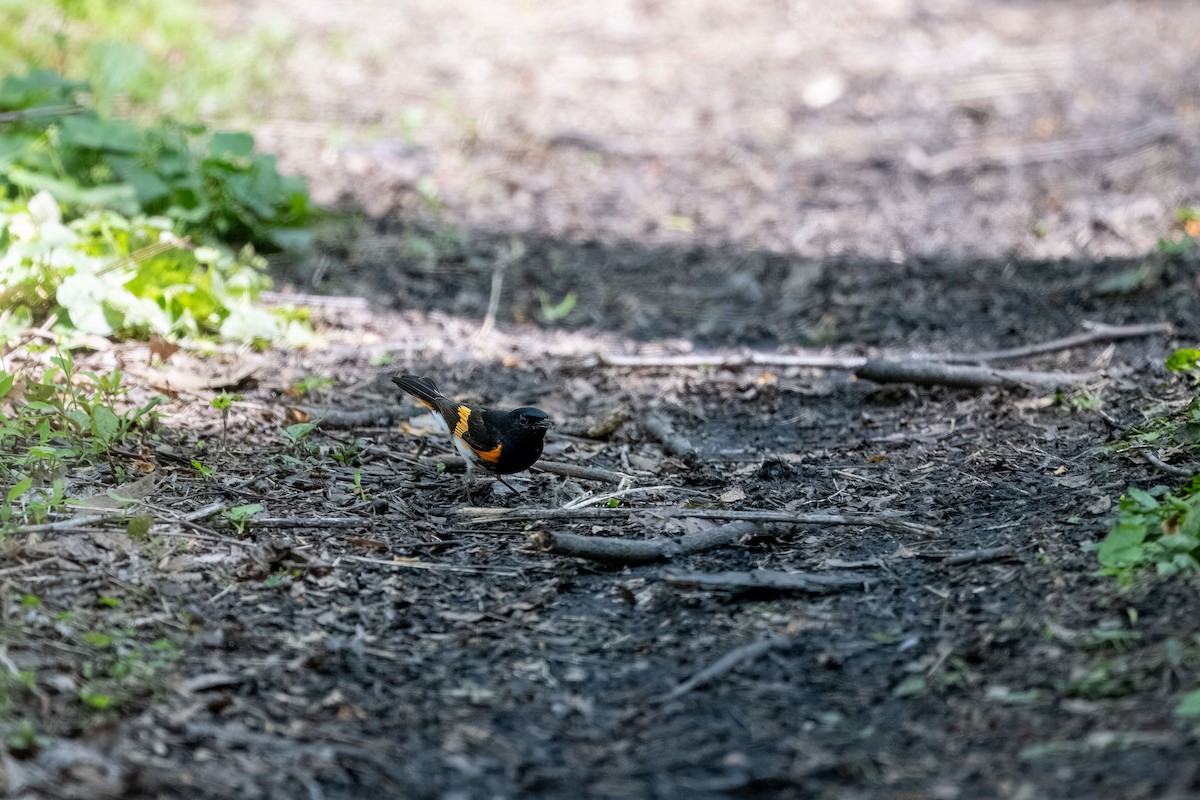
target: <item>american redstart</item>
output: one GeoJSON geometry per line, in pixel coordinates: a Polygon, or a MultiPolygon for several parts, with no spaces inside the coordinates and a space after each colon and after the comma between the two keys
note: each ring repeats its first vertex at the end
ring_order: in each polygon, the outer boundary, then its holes
{"type": "Polygon", "coordinates": [[[542,454],[545,434],[552,423],[547,413],[537,408],[525,407],[504,411],[459,403],[441,394],[431,379],[404,374],[391,379],[397,386],[430,409],[439,427],[450,436],[456,450],[463,456],[467,467],[467,493],[469,499],[473,467],[478,466],[497,476],[519,472],[530,468],[542,454]]]}

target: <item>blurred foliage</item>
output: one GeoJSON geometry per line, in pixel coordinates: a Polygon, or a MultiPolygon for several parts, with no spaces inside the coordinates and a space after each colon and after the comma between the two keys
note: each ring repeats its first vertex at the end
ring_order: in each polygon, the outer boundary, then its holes
{"type": "Polygon", "coordinates": [[[89,81],[94,93],[94,107],[105,116],[118,111],[146,120],[166,114],[188,119],[223,117],[240,108],[252,91],[267,87],[272,63],[288,49],[290,35],[286,29],[262,27],[240,32],[238,36],[223,36],[213,28],[204,4],[179,0],[0,0],[0,74],[18,74],[34,69],[50,69],[72,79],[89,81]]]}

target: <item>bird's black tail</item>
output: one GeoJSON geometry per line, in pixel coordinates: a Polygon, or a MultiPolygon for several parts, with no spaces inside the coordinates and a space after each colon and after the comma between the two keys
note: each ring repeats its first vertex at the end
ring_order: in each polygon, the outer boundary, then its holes
{"type": "Polygon", "coordinates": [[[437,402],[442,396],[433,381],[428,378],[410,375],[390,378],[400,389],[413,396],[430,408],[436,408],[437,402]]]}

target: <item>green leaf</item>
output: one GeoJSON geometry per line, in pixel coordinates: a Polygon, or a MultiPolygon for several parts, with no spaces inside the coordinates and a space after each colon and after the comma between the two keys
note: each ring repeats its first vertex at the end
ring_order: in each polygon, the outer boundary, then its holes
{"type": "Polygon", "coordinates": [[[1174,351],[1166,360],[1165,365],[1168,370],[1176,372],[1190,371],[1196,369],[1199,361],[1200,363],[1200,349],[1182,348],[1174,351]]]}
{"type": "Polygon", "coordinates": [[[1123,520],[1116,525],[1101,542],[1098,549],[1098,558],[1102,566],[1111,569],[1117,569],[1133,566],[1141,562],[1143,555],[1142,545],[1148,532],[1146,522],[1139,520],[1123,520]]]}
{"type": "Polygon", "coordinates": [[[88,53],[89,74],[93,76],[96,92],[107,100],[106,107],[110,105],[114,95],[128,92],[146,71],[149,61],[146,51],[139,45],[126,42],[102,41],[93,44],[88,53]]]}
{"type": "Polygon", "coordinates": [[[1186,693],[1182,696],[1174,711],[1174,715],[1178,717],[1189,718],[1195,718],[1200,717],[1200,688],[1186,693]]]}
{"type": "Polygon", "coordinates": [[[142,146],[142,140],[137,128],[131,123],[118,120],[102,120],[92,113],[65,117],[59,124],[61,145],[96,150],[131,154],[139,152],[142,146]]]}
{"type": "Polygon", "coordinates": [[[254,140],[252,135],[244,132],[218,132],[211,135],[209,142],[209,153],[214,156],[239,159],[253,155],[254,147],[254,140]]]}
{"type": "Polygon", "coordinates": [[[1158,501],[1153,495],[1146,491],[1136,487],[1131,487],[1128,491],[1128,497],[1144,510],[1150,510],[1157,509],[1159,505],[1158,501]]]}
{"type": "Polygon", "coordinates": [[[113,643],[113,636],[100,632],[89,631],[84,633],[81,637],[85,643],[97,647],[107,647],[113,643]]]}
{"type": "Polygon", "coordinates": [[[20,497],[32,488],[33,482],[31,477],[27,477],[17,482],[8,492],[6,501],[10,504],[20,497]]]}
{"type": "Polygon", "coordinates": [[[284,436],[291,442],[295,443],[307,436],[320,424],[320,420],[316,420],[304,423],[297,423],[286,427],[283,431],[284,436]]]}
{"type": "Polygon", "coordinates": [[[108,406],[98,406],[92,411],[91,424],[93,435],[103,443],[107,445],[116,441],[120,430],[120,421],[116,414],[108,406]]]}
{"type": "Polygon", "coordinates": [[[95,709],[105,709],[111,707],[113,703],[112,695],[94,693],[85,690],[81,692],[80,697],[82,702],[88,706],[95,709]]]}
{"type": "Polygon", "coordinates": [[[234,507],[229,509],[225,512],[225,516],[232,522],[238,522],[243,521],[264,510],[264,505],[257,503],[234,507]]]}

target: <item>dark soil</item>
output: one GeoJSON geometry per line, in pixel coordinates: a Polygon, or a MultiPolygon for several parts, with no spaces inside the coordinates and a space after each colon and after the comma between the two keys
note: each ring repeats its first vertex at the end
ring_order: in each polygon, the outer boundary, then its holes
{"type": "MultiPolygon", "coordinates": [[[[235,797],[902,796],[1186,796],[1198,791],[1194,728],[1171,715],[1181,693],[1196,686],[1200,662],[1187,580],[1118,588],[1089,550],[1110,524],[1115,500],[1127,486],[1175,480],[1109,446],[1144,418],[1149,396],[1187,398],[1159,366],[1172,345],[1200,335],[1189,318],[1198,269],[1177,264],[1141,293],[1109,298],[1088,287],[1120,265],[914,264],[884,280],[881,265],[743,258],[764,294],[764,324],[674,273],[648,293],[634,280],[577,284],[583,310],[640,302],[656,313],[650,330],[610,316],[598,338],[533,324],[501,326],[488,345],[510,353],[510,364],[462,357],[472,327],[442,312],[322,311],[329,347],[297,357],[270,356],[245,384],[225,452],[214,412],[185,392],[151,457],[165,482],[149,500],[160,523],[147,543],[109,527],[58,532],[16,550],[6,576],[8,659],[38,672],[38,691],[17,701],[61,741],[6,762],[17,796],[235,797]],[[474,523],[464,516],[461,475],[434,469],[447,444],[395,424],[313,433],[318,450],[287,450],[273,430],[288,408],[397,414],[387,370],[432,374],[449,390],[495,403],[539,403],[559,421],[546,458],[631,471],[646,492],[621,499],[646,514],[604,522],[474,523]],[[583,367],[588,350],[662,351],[635,338],[687,332],[696,320],[716,323],[695,340],[742,344],[820,326],[839,347],[875,352],[1004,346],[1077,332],[1085,322],[1175,321],[1180,335],[1089,346],[1027,360],[1022,367],[1105,371],[1090,387],[1097,404],[1016,392],[878,387],[838,371],[583,367]],[[782,526],[669,565],[700,573],[758,569],[864,575],[863,584],[833,595],[699,590],[664,582],[664,565],[613,567],[537,552],[529,534],[567,532],[634,538],[678,535],[713,524],[654,514],[682,503],[707,508],[903,513],[939,534],[898,533],[870,526],[782,526]],[[129,630],[129,643],[165,637],[179,643],[180,657],[138,682],[116,712],[82,711],[68,678],[90,654],[71,645],[71,627],[129,630]],[[776,645],[672,700],[661,697],[723,656],[767,633],[783,635],[776,645]],[[217,516],[200,525],[180,523],[181,513],[211,503],[267,507],[241,538],[217,516]],[[666,413],[697,447],[697,459],[669,458],[640,422],[651,412],[666,413]],[[335,388],[297,401],[278,394],[306,372],[337,377],[335,388]],[[785,311],[780,286],[802,271],[813,289],[805,307],[785,311]],[[632,419],[602,441],[579,433],[615,407],[632,419]],[[354,494],[354,468],[330,457],[357,437],[366,441],[356,463],[367,498],[354,494]],[[1005,545],[1006,557],[955,565],[946,558],[1005,545]],[[217,470],[206,482],[186,463],[193,455],[217,470]],[[371,367],[372,355],[401,353],[393,368],[371,367]],[[27,592],[42,600],[35,610],[14,602],[27,592]],[[96,597],[116,597],[121,605],[97,610],[96,597]],[[18,565],[52,556],[35,571],[18,565]]],[[[674,253],[529,240],[526,257],[509,266],[507,286],[536,286],[549,262],[636,276],[638,264],[686,263],[690,276],[728,276],[728,251],[674,253]]],[[[557,507],[598,486],[537,472],[518,481],[519,499],[495,482],[479,481],[476,503],[557,507]]],[[[418,267],[371,273],[376,298],[420,282],[418,267]]],[[[441,293],[445,306],[470,317],[458,279],[441,293]]],[[[398,418],[428,428],[420,410],[407,404],[398,418]]],[[[114,353],[133,365],[135,349],[114,353]]]]}
{"type": "MultiPolygon", "coordinates": [[[[174,354],[166,369],[151,366],[145,345],[96,342],[83,367],[128,372],[132,402],[169,394],[155,438],[128,443],[100,463],[65,476],[69,496],[99,495],[138,476],[149,534],[120,521],[71,523],[7,538],[0,568],[0,720],[30,719],[37,740],[9,726],[0,785],[19,798],[373,798],[646,797],[1179,798],[1200,796],[1197,725],[1173,714],[1182,695],[1200,686],[1194,577],[1116,585],[1093,552],[1127,487],[1183,482],[1123,443],[1134,426],[1181,412],[1195,388],[1162,368],[1167,353],[1200,341],[1198,263],[1155,256],[1157,239],[1181,235],[1173,211],[1196,202],[1199,5],[1175,2],[1060,3],[852,0],[811,15],[798,3],[736,5],[676,0],[595,6],[438,0],[400,4],[240,3],[225,9],[236,26],[282,7],[296,14],[298,50],[282,71],[259,141],[312,180],[316,195],[372,214],[335,221],[314,261],[276,265],[281,292],[308,294],[322,340],[302,352],[174,354]],[[618,498],[631,517],[485,522],[467,512],[462,477],[427,417],[386,380],[394,370],[429,375],[454,396],[500,406],[539,405],[556,419],[545,459],[626,472],[635,491],[618,498]],[[997,365],[1095,374],[1062,392],[875,385],[836,368],[604,366],[600,357],[820,353],[836,357],[991,351],[1078,333],[1090,324],[1172,323],[1173,334],[1100,342],[997,365]],[[898,514],[937,533],[864,525],[766,526],[734,545],[650,565],[614,566],[543,552],[536,543],[561,532],[635,540],[700,534],[718,523],[663,511],[678,509],[898,514]],[[671,570],[713,574],[760,569],[859,578],[834,594],[706,589],[670,578],[671,570]],[[672,456],[644,422],[661,414],[695,445],[695,456],[672,456]],[[238,393],[226,430],[208,401],[223,387],[238,393]],[[321,416],[325,425],[292,445],[278,429],[321,416]],[[256,503],[265,507],[240,531],[221,511],[256,503]],[[478,337],[502,263],[495,330],[478,337]],[[557,321],[551,309],[573,293],[575,309],[557,321]],[[731,653],[744,658],[708,677],[704,671],[731,653]],[[297,396],[306,375],[334,382],[297,396]]],[[[476,481],[475,506],[555,508],[616,487],[537,471],[501,483],[476,481]]],[[[1163,440],[1149,454],[1194,471],[1195,450],[1163,440]]]]}

